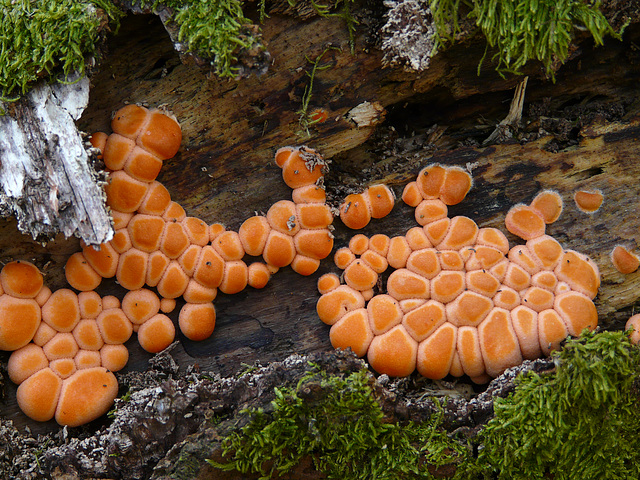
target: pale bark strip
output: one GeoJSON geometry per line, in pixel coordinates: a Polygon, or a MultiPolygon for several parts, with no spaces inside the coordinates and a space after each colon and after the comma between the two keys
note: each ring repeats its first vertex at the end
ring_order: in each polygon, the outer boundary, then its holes
{"type": "Polygon", "coordinates": [[[100,244],[112,239],[113,232],[100,177],[96,172],[75,123],[88,104],[89,80],[84,77],[75,83],[49,85],[41,82],[26,96],[14,104],[4,104],[3,109],[8,113],[0,117],[0,214],[4,216],[16,216],[20,230],[31,235],[34,239],[46,240],[61,232],[67,237],[74,235],[79,236],[88,244],[100,244]]]}

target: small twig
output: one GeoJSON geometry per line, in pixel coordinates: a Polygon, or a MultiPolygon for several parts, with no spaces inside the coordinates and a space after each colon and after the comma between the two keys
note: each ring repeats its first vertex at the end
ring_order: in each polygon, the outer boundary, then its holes
{"type": "Polygon", "coordinates": [[[312,94],[313,84],[317,72],[331,67],[331,64],[320,65],[321,60],[328,51],[333,50],[341,50],[337,47],[333,46],[328,46],[313,60],[306,56],[307,61],[313,65],[311,72],[306,72],[309,77],[309,82],[305,89],[302,99],[302,104],[301,109],[297,112],[300,116],[299,121],[300,126],[303,128],[308,137],[310,136],[309,127],[319,121],[316,119],[310,119],[308,109],[312,94]]]}
{"type": "Polygon", "coordinates": [[[507,133],[510,128],[517,129],[522,117],[526,87],[528,81],[528,77],[525,77],[516,88],[513,99],[512,99],[508,115],[499,123],[489,137],[483,141],[483,145],[493,143],[498,139],[504,138],[512,135],[507,133]]]}

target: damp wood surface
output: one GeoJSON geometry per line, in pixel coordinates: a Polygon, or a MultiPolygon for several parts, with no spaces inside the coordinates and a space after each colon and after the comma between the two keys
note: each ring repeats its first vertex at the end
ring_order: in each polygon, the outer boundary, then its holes
{"type": "MultiPolygon", "coordinates": [[[[183,128],[183,144],[175,158],[165,162],[159,179],[189,215],[236,230],[247,217],[266,211],[275,201],[292,198],[272,157],[280,146],[308,144],[332,161],[325,183],[331,198],[379,181],[391,185],[399,199],[405,184],[430,162],[473,167],[474,186],[463,203],[450,209],[450,216],[467,215],[483,226],[501,227],[508,209],[516,203],[529,202],[542,188],[559,191],[566,206],[560,220],[546,228],[563,246],[588,254],[600,267],[602,284],[596,303],[603,328],[622,328],[640,294],[640,272],[625,276],[615,271],[607,255],[619,242],[634,250],[640,237],[640,191],[638,79],[640,55],[629,47],[640,35],[631,29],[624,42],[611,41],[599,49],[581,45],[584,52],[560,71],[555,84],[534,75],[529,82],[525,105],[545,105],[553,113],[573,106],[603,104],[603,114],[590,116],[588,122],[571,121],[567,138],[537,133],[544,128],[529,125],[530,139],[485,147],[479,145],[509,111],[509,102],[520,77],[501,78],[487,65],[478,77],[476,68],[485,46],[475,41],[436,57],[429,72],[419,75],[381,68],[381,53],[359,47],[354,56],[349,52],[345,26],[340,20],[316,19],[304,22],[274,15],[263,26],[265,41],[274,59],[268,74],[238,82],[211,78],[197,66],[181,64],[159,21],[150,15],[125,18],[120,34],[109,42],[107,59],[92,80],[89,105],[78,125],[83,131],[108,131],[111,114],[126,103],[142,103],[151,107],[164,105],[176,115],[183,128]],[[328,110],[329,120],[311,127],[309,136],[301,130],[298,113],[308,79],[309,61],[324,51],[329,42],[343,49],[328,51],[324,59],[331,65],[315,79],[311,107],[328,110]],[[388,111],[379,126],[358,128],[345,114],[364,101],[377,102],[388,111]],[[605,194],[604,206],[591,216],[578,211],[571,197],[576,189],[599,189],[605,194]],[[610,113],[620,104],[623,109],[610,120],[610,113]]],[[[181,367],[197,365],[198,370],[230,375],[252,364],[278,361],[293,353],[314,353],[331,349],[327,327],[316,317],[317,279],[323,273],[338,270],[327,257],[316,274],[302,278],[287,267],[277,273],[263,290],[247,289],[236,295],[219,294],[215,302],[218,323],[211,339],[191,343],[178,333],[179,346],[172,352],[181,367]]],[[[4,262],[20,258],[32,261],[44,272],[46,284],[53,289],[66,287],[63,270],[67,258],[80,248],[77,240],[60,237],[43,247],[17,232],[15,220],[0,221],[0,249],[4,262]]],[[[373,222],[361,233],[399,235],[416,225],[412,209],[398,201],[391,215],[373,222]]],[[[27,419],[16,406],[14,385],[6,381],[2,415],[38,433],[58,430],[54,422],[38,424],[27,419]]],[[[124,372],[146,370],[151,356],[140,348],[134,336],[127,344],[132,355],[124,372]]],[[[335,220],[335,248],[345,245],[354,233],[335,220]]],[[[112,280],[103,280],[98,293],[123,296],[125,291],[112,280]]],[[[511,246],[522,243],[510,235],[511,246]]],[[[176,320],[181,303],[170,316],[176,320]]]]}

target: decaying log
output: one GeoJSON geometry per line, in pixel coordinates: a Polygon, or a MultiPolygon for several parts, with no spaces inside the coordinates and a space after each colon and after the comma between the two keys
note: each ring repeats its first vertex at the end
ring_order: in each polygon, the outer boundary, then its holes
{"type": "MultiPolygon", "coordinates": [[[[623,276],[609,263],[608,254],[616,242],[638,249],[637,233],[640,228],[640,163],[636,162],[640,132],[639,52],[631,47],[640,40],[640,29],[630,28],[623,42],[611,41],[597,50],[588,41],[580,44],[575,59],[558,72],[555,85],[543,79],[537,66],[530,66],[522,124],[511,131],[512,139],[504,144],[480,146],[506,115],[519,77],[502,78],[488,67],[476,75],[485,45],[475,38],[434,58],[425,74],[410,74],[382,67],[382,53],[358,38],[356,55],[349,53],[347,34],[342,20],[314,18],[304,22],[274,15],[263,25],[263,35],[274,61],[267,74],[238,82],[211,78],[195,64],[182,64],[158,18],[144,15],[125,19],[119,36],[110,41],[108,60],[93,78],[89,104],[78,123],[83,131],[109,131],[110,114],[127,102],[168,107],[182,123],[184,142],[178,155],[165,163],[159,179],[189,215],[237,229],[244,219],[291,195],[273,161],[274,150],[283,145],[308,144],[333,161],[325,183],[334,205],[348,192],[376,182],[388,183],[398,195],[422,167],[433,161],[471,167],[475,185],[464,202],[450,210],[452,215],[468,215],[481,226],[503,227],[504,215],[514,203],[530,201],[540,189],[553,188],[563,196],[566,211],[548,230],[566,246],[589,254],[601,268],[603,284],[596,300],[602,328],[621,329],[639,299],[640,273],[623,276]],[[329,43],[343,50],[328,49],[321,63],[331,66],[317,74],[309,107],[326,110],[329,120],[311,126],[309,137],[300,126],[300,110],[311,60],[321,54],[329,43]],[[590,216],[575,209],[571,195],[577,188],[599,188],[606,194],[604,207],[590,216]],[[375,107],[374,121],[358,126],[348,114],[366,102],[375,107]]],[[[360,361],[332,352],[327,328],[315,314],[317,276],[335,270],[330,258],[323,261],[318,273],[305,279],[284,267],[264,289],[219,296],[215,301],[218,318],[214,336],[203,342],[191,342],[182,337],[172,352],[174,364],[164,356],[146,374],[151,356],[130,339],[130,363],[119,379],[132,386],[133,402],[119,402],[115,421],[105,420],[77,430],[62,430],[54,423],[36,424],[25,417],[15,404],[15,386],[7,382],[3,418],[12,420],[22,434],[27,425],[34,434],[51,434],[49,446],[39,453],[44,441],[18,435],[7,425],[3,439],[22,448],[24,472],[38,458],[61,475],[131,477],[129,471],[145,479],[157,464],[156,477],[170,476],[178,467],[174,460],[206,446],[205,456],[213,454],[218,443],[180,443],[191,434],[195,435],[208,411],[232,411],[270,401],[273,386],[293,382],[306,370],[300,359],[307,358],[343,369],[360,368],[360,361]],[[267,366],[247,378],[229,378],[244,365],[256,362],[267,366]],[[210,380],[192,373],[197,369],[216,379],[210,380]]],[[[44,270],[47,285],[53,289],[65,287],[63,267],[70,253],[78,249],[78,241],[59,239],[44,247],[16,234],[15,220],[0,222],[0,259],[28,258],[44,270]]],[[[486,417],[494,387],[509,389],[510,381],[500,377],[474,407],[451,404],[447,411],[449,422],[473,429],[486,417]]],[[[398,235],[415,225],[412,209],[399,202],[389,217],[371,223],[362,233],[398,235]]],[[[335,246],[344,246],[353,233],[336,220],[335,246]]],[[[123,297],[123,289],[113,281],[104,281],[98,292],[123,297]]],[[[411,393],[386,384],[400,406],[411,393]]],[[[397,419],[428,414],[429,402],[416,411],[399,413],[397,419]]],[[[193,452],[198,472],[204,457],[193,452]]],[[[420,385],[420,395],[434,385],[420,385]]]]}
{"type": "MultiPolygon", "coordinates": [[[[599,265],[602,275],[602,285],[596,301],[602,328],[621,329],[637,303],[640,290],[640,272],[625,276],[616,271],[609,260],[609,253],[615,244],[624,243],[633,249],[638,247],[636,232],[640,230],[640,218],[632,212],[640,210],[640,164],[636,161],[640,134],[640,122],[635,120],[625,124],[609,124],[603,127],[591,127],[583,132],[587,137],[578,145],[566,151],[553,153],[544,150],[553,138],[546,137],[521,145],[517,143],[480,148],[466,147],[434,154],[407,154],[390,157],[365,174],[389,182],[399,196],[402,187],[424,165],[434,161],[455,165],[471,164],[475,183],[465,202],[450,209],[451,215],[466,215],[476,220],[480,226],[493,226],[503,229],[504,216],[510,207],[519,202],[529,202],[541,188],[554,188],[565,200],[565,209],[559,220],[548,227],[548,232],[556,237],[564,246],[586,253],[599,265]],[[577,188],[597,188],[603,191],[606,200],[600,211],[593,215],[582,214],[573,204],[572,193],[577,188]]],[[[172,354],[179,366],[197,365],[199,369],[229,376],[246,364],[276,362],[292,354],[331,351],[327,327],[316,317],[315,304],[319,296],[316,289],[316,280],[320,274],[336,270],[330,258],[322,262],[319,272],[303,279],[288,268],[278,272],[264,290],[244,290],[236,295],[219,294],[216,300],[217,324],[213,337],[201,342],[192,342],[182,337],[172,354]]],[[[388,217],[371,223],[362,233],[385,233],[391,236],[402,234],[415,225],[413,210],[399,203],[388,217]]],[[[53,422],[38,424],[27,419],[15,405],[15,386],[8,382],[4,415],[21,427],[28,424],[34,433],[56,432],[60,428],[53,422]]],[[[68,253],[59,254],[39,247],[33,250],[37,265],[50,260],[46,282],[54,288],[64,286],[60,278],[68,253]]],[[[132,354],[125,372],[147,370],[150,355],[142,351],[134,337],[126,344],[132,354]]],[[[335,221],[336,247],[345,245],[354,233],[335,221]]],[[[104,281],[100,293],[122,296],[122,289],[112,281],[104,281]]],[[[202,204],[216,209],[218,192],[212,190],[202,204]]],[[[260,182],[272,182],[275,189],[281,180],[277,178],[268,180],[256,178],[252,182],[255,188],[264,188],[260,182]]],[[[60,253],[69,248],[68,241],[52,245],[60,253]]],[[[6,246],[11,236],[0,235],[0,249],[6,246]]],[[[338,181],[330,173],[327,182],[329,189],[338,181]]],[[[509,235],[512,246],[522,242],[509,235]]],[[[266,211],[269,199],[257,207],[266,211]]],[[[251,215],[237,207],[238,215],[251,215]]],[[[176,319],[179,307],[170,317],[176,319]]],[[[272,165],[273,173],[278,173],[277,167],[272,165]]]]}
{"type": "MultiPolygon", "coordinates": [[[[40,472],[50,472],[53,479],[105,478],[152,479],[231,479],[254,478],[258,476],[215,470],[204,461],[209,457],[221,462],[221,439],[248,419],[240,413],[245,408],[266,408],[275,397],[273,388],[294,388],[303,377],[318,367],[330,375],[348,374],[362,369],[366,364],[349,352],[336,351],[306,355],[292,355],[281,361],[258,367],[242,375],[224,378],[217,374],[201,374],[190,371],[178,376],[168,352],[159,355],[164,366],[146,374],[129,375],[128,379],[130,390],[127,400],[117,400],[112,423],[88,438],[66,438],[66,434],[49,436],[48,446],[24,445],[21,461],[14,465],[0,461],[0,473],[8,475],[19,471],[23,480],[39,478],[40,472]],[[32,458],[38,448],[38,464],[27,465],[32,458]],[[211,422],[215,416],[222,418],[222,422],[211,422]]],[[[494,398],[507,396],[514,388],[513,380],[520,373],[528,371],[542,372],[554,368],[551,360],[536,360],[510,369],[491,383],[483,393],[477,394],[446,383],[439,388],[450,388],[446,401],[443,425],[448,431],[466,431],[469,436],[491,418],[494,398]]],[[[370,375],[374,393],[388,419],[392,421],[424,421],[439,408],[436,400],[424,392],[440,396],[443,392],[425,387],[417,394],[413,379],[377,379],[370,375]]],[[[291,478],[321,478],[304,462],[292,472],[291,478]]],[[[309,385],[305,394],[308,401],[322,398],[322,389],[309,385]]],[[[0,427],[0,438],[16,435],[9,424],[0,427]]]]}
{"type": "Polygon", "coordinates": [[[113,232],[101,184],[105,179],[98,175],[75,123],[86,107],[89,96],[89,81],[84,76],[75,83],[49,85],[43,82],[31,90],[29,94],[14,104],[0,105],[7,113],[0,117],[0,216],[17,218],[19,230],[40,241],[48,240],[61,232],[67,237],[77,235],[88,244],[98,245],[112,238],[113,232]]]}

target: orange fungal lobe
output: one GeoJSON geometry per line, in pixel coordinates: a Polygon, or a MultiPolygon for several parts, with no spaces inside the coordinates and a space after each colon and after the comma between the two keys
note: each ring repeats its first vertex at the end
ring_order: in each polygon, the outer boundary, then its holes
{"type": "Polygon", "coordinates": [[[446,168],[438,164],[434,164],[424,168],[419,173],[416,180],[417,187],[422,195],[423,199],[434,199],[439,198],[447,173],[446,168]]]}
{"type": "Polygon", "coordinates": [[[137,333],[139,342],[143,349],[151,353],[156,353],[162,351],[172,343],[175,337],[175,328],[170,318],[163,314],[156,314],[141,325],[137,333]]]}
{"type": "Polygon", "coordinates": [[[610,255],[611,260],[614,266],[620,273],[627,274],[635,272],[640,267],[640,258],[635,254],[631,252],[625,247],[621,245],[615,246],[610,255]]]}
{"type": "Polygon", "coordinates": [[[389,214],[393,208],[395,203],[395,195],[389,187],[383,184],[369,186],[365,192],[368,197],[368,203],[370,207],[371,217],[377,219],[382,218],[389,214]]]}
{"type": "Polygon", "coordinates": [[[517,236],[525,240],[530,240],[544,235],[545,231],[545,221],[538,211],[529,206],[523,205],[516,205],[509,210],[505,219],[505,225],[508,231],[517,236]]]}
{"type": "Polygon", "coordinates": [[[371,216],[370,207],[368,203],[368,198],[361,194],[349,194],[340,207],[340,218],[346,227],[355,230],[361,229],[368,225],[372,217],[371,216]]]}
{"type": "Polygon", "coordinates": [[[0,272],[0,283],[4,292],[17,298],[35,298],[43,286],[43,278],[37,267],[29,262],[18,260],[6,264],[0,272]]]}
{"type": "Polygon", "coordinates": [[[472,179],[468,172],[459,167],[448,167],[446,173],[444,180],[440,189],[440,199],[447,205],[455,205],[463,201],[472,186],[472,179]]]}
{"type": "Polygon", "coordinates": [[[550,224],[556,221],[561,215],[563,208],[563,204],[562,197],[557,192],[550,190],[545,190],[536,195],[536,196],[532,201],[530,205],[544,220],[545,224],[550,224]]]}
{"type": "Polygon", "coordinates": [[[87,261],[82,252],[77,252],[70,256],[65,266],[65,275],[68,283],[74,288],[80,291],[92,291],[100,285],[102,278],[91,266],[87,261]]]}
{"type": "Polygon", "coordinates": [[[214,330],[216,317],[215,313],[215,309],[212,303],[196,304],[191,304],[187,303],[182,308],[179,315],[179,326],[182,333],[189,339],[195,341],[200,341],[210,337],[214,330]]]}
{"type": "Polygon", "coordinates": [[[369,325],[367,310],[362,308],[347,313],[330,328],[330,340],[334,348],[338,348],[345,349],[350,348],[358,357],[362,357],[367,353],[370,343],[374,337],[369,325]]]}
{"type": "Polygon", "coordinates": [[[579,190],[574,193],[574,201],[579,210],[585,213],[592,214],[599,210],[604,200],[604,196],[602,192],[598,190],[588,191],[583,190],[579,190]]]}

